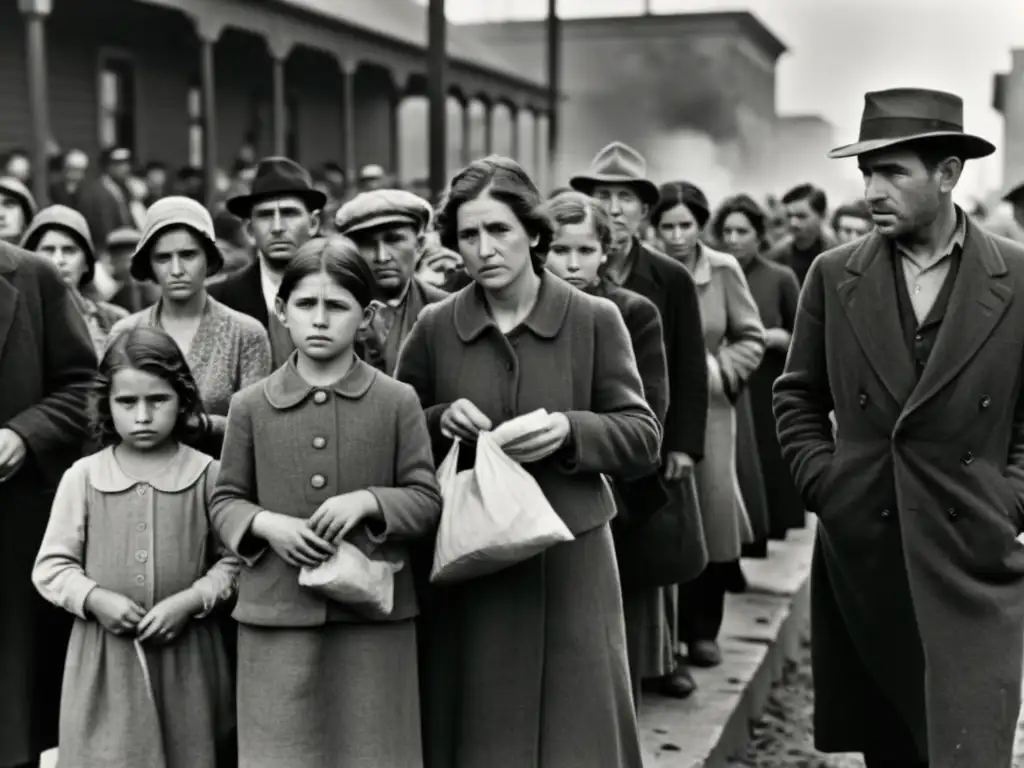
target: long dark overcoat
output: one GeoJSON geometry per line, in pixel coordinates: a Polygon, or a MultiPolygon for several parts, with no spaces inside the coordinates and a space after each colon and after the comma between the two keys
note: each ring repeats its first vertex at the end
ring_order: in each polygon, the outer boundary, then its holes
{"type": "Polygon", "coordinates": [[[96,358],[87,327],[55,269],[47,261],[24,250],[0,243],[0,428],[10,428],[21,436],[28,448],[27,459],[15,475],[0,485],[0,766],[19,765],[56,745],[61,677],[71,615],[50,606],[37,595],[29,576],[47,524],[53,495],[64,471],[80,456],[87,429],[86,396],[96,370],[96,358]]]}
{"type": "Polygon", "coordinates": [[[891,244],[877,233],[822,254],[811,268],[804,286],[785,372],[775,386],[774,405],[782,448],[803,498],[820,519],[811,577],[816,744],[825,751],[870,751],[901,760],[930,758],[931,768],[1002,768],[1009,767],[1020,700],[1024,631],[1024,546],[1015,540],[1024,525],[1024,395],[1021,384],[1024,355],[1024,248],[969,224],[959,273],[935,345],[919,381],[900,327],[891,244]],[[827,413],[834,408],[839,426],[834,440],[827,413]]]}

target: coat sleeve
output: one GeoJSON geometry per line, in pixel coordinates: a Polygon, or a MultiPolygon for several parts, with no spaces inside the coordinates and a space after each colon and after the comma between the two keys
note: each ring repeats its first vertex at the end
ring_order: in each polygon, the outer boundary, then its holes
{"type": "Polygon", "coordinates": [[[638,372],[643,386],[645,398],[660,423],[664,423],[669,408],[669,392],[667,366],[663,338],[663,328],[657,308],[645,299],[630,303],[628,314],[624,315],[636,360],[638,372]]]}
{"type": "Polygon", "coordinates": [[[367,488],[376,498],[384,520],[383,532],[376,526],[369,531],[371,539],[381,544],[386,538],[409,539],[419,537],[433,530],[440,516],[441,500],[425,417],[415,394],[410,388],[403,387],[403,395],[398,405],[395,423],[397,452],[395,459],[393,487],[373,487],[367,488]]]}
{"type": "Polygon", "coordinates": [[[829,414],[834,406],[829,383],[826,354],[824,311],[824,288],[820,258],[812,264],[802,289],[792,341],[783,374],[775,382],[773,392],[773,406],[781,450],[808,510],[818,511],[819,487],[829,467],[835,448],[829,414]]]}
{"type": "MultiPolygon", "coordinates": [[[[212,553],[212,557],[208,558],[212,563],[208,570],[191,585],[201,597],[203,609],[195,618],[202,618],[208,615],[217,607],[232,599],[236,594],[240,564],[239,560],[227,550],[216,536],[210,535],[207,551],[212,553]]],[[[207,517],[209,517],[210,502],[215,488],[216,479],[219,473],[219,462],[213,460],[208,467],[204,478],[205,486],[205,496],[207,517]]]]}
{"type": "Polygon", "coordinates": [[[636,362],[624,322],[618,310],[610,301],[601,300],[594,310],[594,363],[592,379],[591,411],[577,410],[566,412],[572,432],[562,467],[569,472],[595,472],[626,478],[641,476],[648,473],[658,465],[661,439],[661,426],[645,400],[636,362]]]}
{"type": "Polygon", "coordinates": [[[676,271],[668,308],[663,319],[667,333],[671,346],[665,350],[669,369],[669,403],[665,423],[664,452],[685,453],[696,462],[703,458],[709,396],[707,358],[698,295],[694,281],[686,269],[676,271]]]}
{"type": "Polygon", "coordinates": [[[221,462],[216,484],[209,504],[211,525],[223,544],[246,564],[252,566],[267,549],[266,544],[251,534],[252,521],[259,512],[264,511],[256,502],[257,496],[255,450],[250,409],[240,393],[232,397],[221,455],[221,462]]]}
{"type": "Polygon", "coordinates": [[[442,436],[440,426],[442,413],[451,405],[447,402],[438,403],[435,392],[435,356],[431,341],[432,334],[431,329],[436,319],[434,305],[428,305],[423,309],[402,346],[396,366],[395,378],[412,386],[418,397],[426,419],[426,425],[434,447],[434,455],[441,455],[439,449],[448,441],[442,436]]]}
{"type": "Polygon", "coordinates": [[[85,602],[88,595],[98,584],[87,576],[84,567],[87,525],[87,471],[79,461],[63,475],[55,495],[47,527],[32,572],[32,582],[41,596],[53,604],[85,620],[85,602]]]}
{"type": "Polygon", "coordinates": [[[88,399],[97,371],[97,359],[88,329],[69,292],[53,269],[48,266],[38,270],[42,306],[38,308],[43,314],[42,365],[44,372],[46,393],[43,398],[2,425],[20,435],[40,470],[55,484],[60,477],[52,474],[69,463],[60,461],[58,457],[79,451],[89,435],[88,399]]]}
{"type": "Polygon", "coordinates": [[[800,293],[800,287],[794,272],[786,266],[780,270],[780,286],[779,290],[780,312],[782,328],[792,333],[794,329],[800,293]]]}
{"type": "Polygon", "coordinates": [[[715,353],[721,377],[721,384],[729,400],[735,400],[745,383],[760,364],[765,352],[764,329],[757,306],[745,277],[738,264],[731,263],[715,271],[724,280],[727,315],[727,325],[725,341],[715,353]]]}

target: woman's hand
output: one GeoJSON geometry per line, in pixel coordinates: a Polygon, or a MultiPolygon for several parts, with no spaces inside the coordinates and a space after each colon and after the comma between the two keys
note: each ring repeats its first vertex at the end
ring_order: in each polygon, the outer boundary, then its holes
{"type": "Polygon", "coordinates": [[[791,338],[791,333],[783,328],[771,328],[765,330],[764,338],[766,349],[783,352],[787,352],[790,344],[791,338]]]}
{"type": "Polygon", "coordinates": [[[327,560],[335,551],[335,547],[330,543],[325,541],[310,529],[306,520],[261,510],[253,519],[251,530],[254,535],[265,540],[276,553],[290,565],[297,567],[307,566],[314,567],[327,560]]]}
{"type": "Polygon", "coordinates": [[[490,419],[468,399],[462,398],[452,403],[442,414],[440,424],[442,432],[446,437],[455,438],[472,442],[476,440],[480,432],[490,430],[493,426],[490,419]]]}
{"type": "Polygon", "coordinates": [[[671,482],[677,482],[681,480],[693,471],[694,463],[691,457],[685,452],[668,452],[663,466],[664,472],[664,480],[671,482]]]}
{"type": "Polygon", "coordinates": [[[550,455],[565,445],[571,433],[571,426],[566,414],[557,412],[549,414],[548,422],[543,429],[519,439],[511,441],[502,445],[502,450],[507,456],[520,463],[526,463],[538,461],[550,455]]]}
{"type": "Polygon", "coordinates": [[[134,635],[140,622],[146,614],[145,610],[132,600],[120,594],[97,586],[91,590],[85,600],[84,606],[86,614],[92,616],[110,633],[119,636],[126,635],[134,635]]]}
{"type": "Polygon", "coordinates": [[[335,546],[345,539],[355,526],[369,517],[380,517],[380,509],[376,497],[368,491],[362,490],[332,497],[323,502],[306,524],[323,541],[332,542],[335,546]]]}
{"type": "Polygon", "coordinates": [[[157,644],[166,644],[176,639],[189,621],[202,609],[202,601],[193,591],[186,590],[158,602],[140,621],[137,628],[139,642],[152,641],[157,644]]]}

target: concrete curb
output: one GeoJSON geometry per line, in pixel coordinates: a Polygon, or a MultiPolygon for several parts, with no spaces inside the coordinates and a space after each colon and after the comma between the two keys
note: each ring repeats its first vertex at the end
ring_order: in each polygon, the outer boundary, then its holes
{"type": "Polygon", "coordinates": [[[765,560],[743,560],[743,568],[750,584],[747,593],[727,596],[726,613],[720,638],[724,661],[717,669],[692,669],[699,688],[693,696],[683,701],[645,695],[640,716],[644,764],[649,768],[727,768],[730,758],[742,753],[750,738],[750,724],[761,716],[773,684],[780,678],[786,660],[795,658],[802,637],[807,633],[809,621],[809,575],[814,536],[814,519],[809,517],[808,528],[791,532],[784,542],[769,542],[770,556],[765,560]]]}

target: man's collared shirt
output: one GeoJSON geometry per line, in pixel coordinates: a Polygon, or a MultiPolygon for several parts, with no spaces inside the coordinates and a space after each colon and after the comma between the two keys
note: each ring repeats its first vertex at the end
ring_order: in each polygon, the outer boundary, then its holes
{"type": "Polygon", "coordinates": [[[280,284],[280,279],[275,280],[274,278],[261,262],[258,266],[260,277],[263,296],[268,310],[268,315],[273,316],[275,313],[275,304],[278,291],[280,284]]]}
{"type": "Polygon", "coordinates": [[[923,259],[899,243],[895,243],[895,251],[899,256],[907,289],[914,313],[919,324],[924,322],[932,308],[942,288],[951,266],[951,257],[955,250],[963,247],[966,236],[966,216],[957,209],[957,224],[949,241],[929,259],[923,259]]]}

